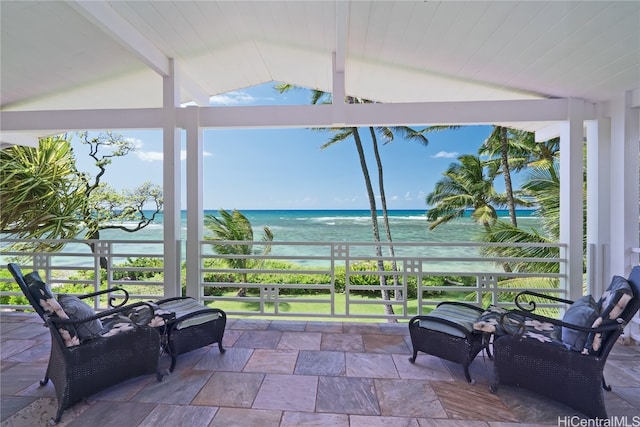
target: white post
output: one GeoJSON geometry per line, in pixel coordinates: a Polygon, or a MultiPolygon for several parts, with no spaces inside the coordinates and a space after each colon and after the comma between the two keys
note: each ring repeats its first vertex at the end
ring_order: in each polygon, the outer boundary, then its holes
{"type": "Polygon", "coordinates": [[[176,110],[179,106],[179,87],[177,83],[176,68],[172,58],[170,64],[171,75],[163,78],[163,161],[164,231],[164,291],[165,297],[177,296],[181,295],[181,273],[180,262],[181,258],[180,213],[181,204],[180,189],[180,159],[181,145],[180,130],[177,126],[176,117],[176,110]]]}
{"type": "Polygon", "coordinates": [[[203,131],[199,124],[199,107],[195,106],[187,106],[186,145],[187,156],[186,163],[187,232],[186,249],[186,295],[199,300],[202,293],[200,289],[201,249],[200,243],[203,237],[203,131]]]}
{"type": "Polygon", "coordinates": [[[561,272],[567,275],[566,289],[568,298],[574,300],[582,296],[583,272],[583,145],[584,123],[584,101],[577,99],[569,99],[568,108],[568,122],[562,127],[560,141],[560,242],[567,245],[566,255],[567,259],[566,270],[561,272]]]}
{"type": "Polygon", "coordinates": [[[610,209],[611,245],[610,249],[611,273],[619,275],[627,276],[632,267],[638,263],[637,255],[632,254],[631,248],[640,246],[638,238],[639,232],[639,206],[639,165],[638,161],[639,149],[639,110],[631,107],[632,94],[628,92],[623,95],[613,99],[610,106],[611,118],[611,185],[610,189],[611,197],[610,209]]]}
{"type": "Polygon", "coordinates": [[[587,283],[588,293],[595,295],[601,295],[608,284],[611,276],[610,269],[610,262],[607,251],[609,247],[610,237],[610,169],[609,164],[610,160],[611,128],[610,119],[601,117],[596,120],[587,122],[587,258],[587,283]]]}

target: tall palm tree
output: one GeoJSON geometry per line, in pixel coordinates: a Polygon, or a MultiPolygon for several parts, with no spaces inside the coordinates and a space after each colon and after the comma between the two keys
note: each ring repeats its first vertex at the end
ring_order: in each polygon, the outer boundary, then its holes
{"type": "MultiPolygon", "coordinates": [[[[380,132],[385,140],[384,144],[392,142],[396,134],[402,135],[404,139],[416,141],[425,146],[428,145],[428,140],[424,135],[424,130],[415,130],[409,127],[403,126],[397,126],[395,127],[369,127],[374,154],[378,169],[378,182],[380,194],[384,225],[386,233],[387,241],[390,243],[389,248],[389,254],[392,259],[392,263],[391,268],[393,272],[397,271],[397,264],[395,258],[395,252],[392,243],[392,238],[386,199],[386,194],[384,188],[384,182],[382,161],[379,152],[376,131],[380,132]]],[[[399,283],[398,275],[394,275],[394,286],[398,287],[399,283]]],[[[395,295],[397,300],[403,299],[401,294],[398,290],[395,295]]]]}
{"type": "MultiPolygon", "coordinates": [[[[248,219],[239,211],[234,209],[231,213],[221,208],[219,211],[220,219],[212,214],[208,214],[205,218],[205,226],[213,233],[212,237],[205,237],[206,240],[222,241],[254,241],[254,235],[252,225],[248,219]]],[[[214,251],[219,254],[224,255],[232,255],[232,257],[225,258],[225,262],[232,268],[245,270],[241,274],[244,283],[247,283],[248,273],[246,270],[259,267],[260,263],[245,257],[259,253],[258,251],[254,252],[253,244],[247,243],[220,243],[213,245],[214,251]]],[[[262,242],[273,242],[273,234],[267,225],[263,229],[262,242]]],[[[266,245],[262,247],[261,255],[267,255],[271,250],[271,245],[266,245]]],[[[246,295],[246,289],[241,287],[238,291],[238,296],[242,296],[246,295]]]]}

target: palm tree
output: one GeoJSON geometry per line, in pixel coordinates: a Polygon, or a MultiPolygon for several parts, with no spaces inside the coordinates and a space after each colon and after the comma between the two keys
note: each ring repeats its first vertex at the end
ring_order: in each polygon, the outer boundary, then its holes
{"type": "Polygon", "coordinates": [[[427,211],[427,220],[431,222],[429,229],[431,230],[442,224],[463,216],[468,209],[472,209],[471,217],[478,223],[482,224],[487,231],[497,220],[496,206],[504,206],[507,197],[496,192],[493,183],[499,169],[495,162],[483,163],[476,155],[466,154],[458,157],[458,162],[451,164],[443,174],[443,178],[436,183],[434,191],[427,195],[426,202],[432,208],[427,211]]]}
{"type": "MultiPolygon", "coordinates": [[[[357,127],[346,127],[344,128],[331,128],[334,133],[327,143],[323,144],[320,148],[325,149],[336,143],[353,138],[358,154],[360,165],[363,175],[365,181],[365,185],[369,201],[370,214],[372,219],[372,227],[374,242],[380,242],[380,237],[375,196],[369,173],[362,141],[357,127]]],[[[311,104],[326,103],[331,103],[332,99],[331,94],[317,90],[311,90],[311,104]]],[[[381,293],[382,299],[386,301],[390,300],[389,293],[386,288],[386,276],[380,274],[381,293]]],[[[384,271],[384,264],[382,260],[382,251],[380,246],[376,245],[375,249],[378,260],[377,264],[379,271],[384,271]]],[[[289,84],[279,84],[274,87],[280,93],[281,93],[299,88],[289,84]]],[[[385,314],[391,315],[394,314],[392,305],[384,305],[385,314]]],[[[357,98],[348,97],[347,102],[353,103],[358,102],[357,98]]]]}
{"type": "MultiPolygon", "coordinates": [[[[219,211],[220,219],[212,214],[208,214],[205,218],[205,226],[213,233],[213,237],[205,237],[206,240],[222,241],[254,241],[253,229],[249,220],[239,211],[234,209],[231,213],[221,208],[219,211]]],[[[247,283],[248,273],[246,270],[259,267],[260,263],[246,257],[260,253],[254,250],[253,245],[248,243],[221,243],[213,245],[215,252],[221,255],[232,255],[232,257],[225,258],[225,262],[232,268],[245,270],[241,274],[244,283],[247,283]]],[[[262,242],[273,242],[273,234],[267,225],[263,229],[262,242]]],[[[267,255],[271,250],[271,245],[266,245],[262,247],[261,255],[267,255]]],[[[239,288],[237,296],[246,296],[246,288],[239,288]]]]}
{"type": "MultiPolygon", "coordinates": [[[[390,243],[389,248],[389,254],[392,259],[392,264],[391,268],[393,272],[397,272],[397,264],[395,258],[395,252],[392,243],[392,238],[386,200],[386,194],[384,188],[384,182],[382,162],[379,152],[375,127],[369,127],[374,154],[378,169],[378,182],[381,200],[381,205],[383,216],[384,225],[386,232],[387,241],[390,243]]],[[[376,129],[381,133],[385,140],[384,144],[390,143],[394,140],[395,134],[401,134],[406,140],[414,140],[425,146],[428,145],[428,140],[423,134],[425,130],[419,131],[413,129],[405,126],[399,126],[395,127],[380,127],[376,129]]],[[[395,293],[397,301],[403,298],[399,290],[395,293]]],[[[394,285],[398,288],[398,276],[394,274],[394,285]]]]}

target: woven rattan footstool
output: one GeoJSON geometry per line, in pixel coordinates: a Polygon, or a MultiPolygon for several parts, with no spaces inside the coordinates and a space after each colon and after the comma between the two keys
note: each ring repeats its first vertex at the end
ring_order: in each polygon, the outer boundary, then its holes
{"type": "Polygon", "coordinates": [[[163,346],[171,358],[171,366],[169,370],[171,373],[175,369],[177,357],[182,354],[217,342],[220,353],[225,353],[222,342],[226,324],[226,314],[223,310],[207,307],[190,297],[176,297],[157,301],[156,318],[164,319],[157,327],[161,333],[163,346]]]}
{"type": "Polygon", "coordinates": [[[408,324],[413,348],[413,355],[408,359],[411,363],[415,362],[418,351],[423,352],[456,363],[463,365],[465,378],[469,383],[474,383],[470,376],[469,366],[474,359],[483,349],[487,348],[487,354],[491,358],[488,347],[489,334],[480,331],[474,330],[473,325],[483,313],[483,309],[470,304],[455,302],[442,302],[428,315],[421,315],[413,317],[408,324]]]}

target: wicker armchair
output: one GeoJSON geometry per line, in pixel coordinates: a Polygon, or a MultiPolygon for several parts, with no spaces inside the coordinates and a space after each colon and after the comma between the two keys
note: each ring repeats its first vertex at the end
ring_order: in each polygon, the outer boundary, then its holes
{"type": "MultiPolygon", "coordinates": [[[[42,298],[35,290],[34,285],[43,285],[35,272],[24,276],[17,264],[9,263],[8,269],[36,312],[40,315],[50,332],[51,338],[51,351],[48,365],[44,379],[39,382],[43,387],[50,379],[53,383],[58,401],[58,410],[50,424],[56,424],[60,421],[63,411],[78,402],[100,391],[126,380],[145,374],[155,374],[161,379],[158,370],[158,362],[160,351],[160,335],[156,329],[145,325],[137,325],[120,314],[147,303],[137,303],[124,306],[129,296],[123,289],[123,301],[117,307],[91,316],[78,319],[58,317],[65,314],[59,311],[61,307],[54,297],[42,298]],[[82,333],[90,325],[98,325],[102,328],[100,333],[87,337],[82,333]]],[[[118,288],[80,296],[79,299],[95,297],[107,293],[111,293],[118,288]]],[[[114,301],[110,297],[110,306],[114,301]]]]}
{"type": "Polygon", "coordinates": [[[612,390],[605,381],[603,371],[609,353],[622,333],[624,328],[640,307],[640,267],[635,267],[627,280],[616,276],[596,307],[594,315],[583,317],[587,322],[581,325],[568,321],[570,311],[586,313],[594,305],[590,295],[579,300],[571,301],[532,292],[522,292],[515,298],[519,310],[509,311],[503,320],[509,320],[511,332],[496,337],[493,344],[495,382],[490,388],[492,392],[496,392],[500,384],[522,387],[578,410],[588,417],[607,419],[603,390],[612,390]],[[538,305],[526,296],[534,296],[540,302],[540,298],[568,304],[569,308],[561,321],[534,313],[538,305]],[[614,291],[615,285],[627,282],[624,293],[614,291]],[[613,305],[614,310],[608,312],[602,302],[613,305]],[[566,339],[574,336],[581,338],[569,344],[566,339]],[[513,323],[519,324],[518,333],[513,332],[513,323]],[[583,304],[581,309],[578,304],[591,298],[591,303],[583,304]],[[554,332],[559,339],[549,338],[554,332]]]}

